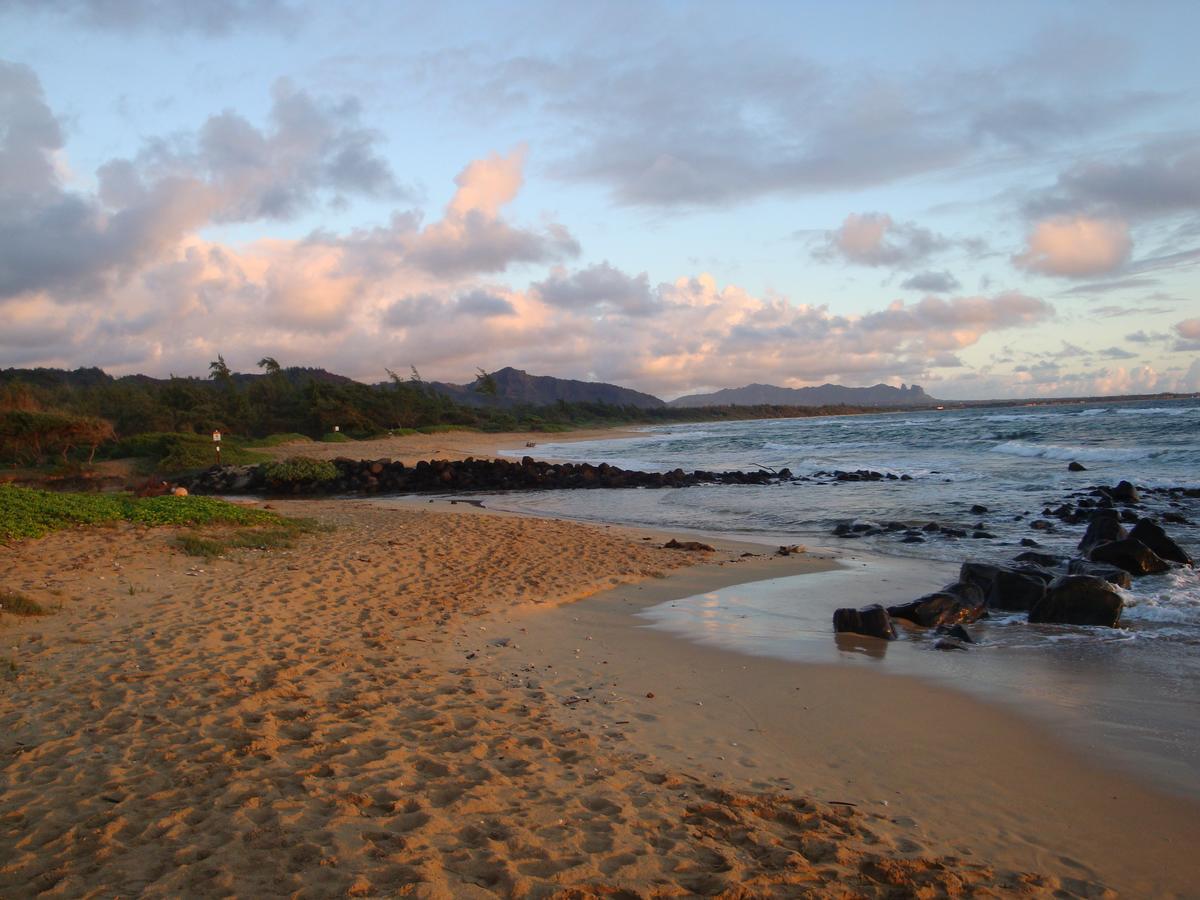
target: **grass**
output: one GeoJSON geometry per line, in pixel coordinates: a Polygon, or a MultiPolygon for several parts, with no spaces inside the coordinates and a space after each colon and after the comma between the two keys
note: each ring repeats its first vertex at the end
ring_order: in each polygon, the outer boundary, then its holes
{"type": "Polygon", "coordinates": [[[0,484],[0,542],[39,537],[54,531],[77,526],[129,522],[150,526],[197,526],[221,524],[278,526],[286,520],[271,512],[239,506],[215,498],[190,496],[184,497],[165,496],[148,498],[137,498],[128,494],[103,494],[59,493],[0,484]]]}
{"type": "Polygon", "coordinates": [[[224,555],[233,550],[244,549],[265,551],[291,548],[302,534],[320,531],[323,527],[310,519],[281,519],[277,526],[232,531],[228,530],[217,532],[211,530],[204,532],[196,531],[180,534],[175,543],[186,554],[210,560],[224,555]]]}
{"type": "Polygon", "coordinates": [[[0,613],[5,613],[26,617],[48,615],[49,611],[40,604],[24,595],[8,589],[0,589],[0,613]]]}
{"type": "Polygon", "coordinates": [[[306,435],[298,433],[278,433],[245,442],[245,446],[249,448],[266,448],[278,446],[282,444],[294,442],[312,442],[312,439],[306,435]]]}
{"type": "Polygon", "coordinates": [[[330,432],[323,435],[320,439],[322,442],[329,443],[341,443],[350,442],[354,439],[342,432],[330,432]]]}

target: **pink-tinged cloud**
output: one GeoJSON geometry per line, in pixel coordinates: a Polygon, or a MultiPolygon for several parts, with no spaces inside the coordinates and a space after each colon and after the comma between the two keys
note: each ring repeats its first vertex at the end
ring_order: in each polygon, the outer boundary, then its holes
{"type": "Polygon", "coordinates": [[[1100,219],[1083,216],[1062,217],[1048,219],[1038,223],[1028,237],[1026,251],[1013,257],[1013,264],[1025,270],[1051,276],[1075,278],[1109,274],[1120,268],[1129,258],[1132,246],[1128,225],[1119,219],[1100,219]]]}
{"type": "Polygon", "coordinates": [[[815,253],[821,259],[838,258],[854,264],[869,266],[908,266],[919,262],[947,245],[947,241],[929,230],[910,223],[896,223],[889,215],[880,213],[849,214],[839,229],[827,233],[825,246],[815,253]]]}
{"type": "Polygon", "coordinates": [[[458,189],[447,207],[447,219],[461,218],[474,211],[490,217],[496,217],[501,209],[516,197],[523,183],[523,169],[527,154],[527,148],[521,144],[504,157],[494,153],[485,158],[473,161],[454,179],[458,189]]]}
{"type": "Polygon", "coordinates": [[[1200,317],[1184,320],[1179,322],[1175,325],[1175,329],[1179,336],[1187,340],[1193,340],[1200,341],[1200,317]]]}

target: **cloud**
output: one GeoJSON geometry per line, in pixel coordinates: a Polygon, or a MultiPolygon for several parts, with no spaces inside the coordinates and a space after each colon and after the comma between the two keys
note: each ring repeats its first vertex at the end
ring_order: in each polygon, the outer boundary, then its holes
{"type": "Polygon", "coordinates": [[[399,299],[387,307],[382,316],[383,323],[391,327],[402,328],[420,325],[434,318],[442,309],[442,303],[431,293],[422,293],[399,299]]]}
{"type": "Polygon", "coordinates": [[[45,100],[38,78],[27,66],[0,63],[0,108],[7,123],[0,146],[0,298],[38,291],[53,291],[59,300],[100,299],[108,288],[177,246],[184,237],[209,223],[291,218],[324,197],[350,192],[375,195],[398,191],[387,165],[371,149],[377,137],[358,124],[359,106],[351,100],[325,104],[281,82],[275,89],[269,129],[260,130],[230,111],[211,118],[196,132],[171,144],[151,140],[134,159],[113,159],[99,168],[97,193],[70,190],[60,182],[56,157],[63,147],[62,129],[45,100]]]}
{"type": "Polygon", "coordinates": [[[99,170],[101,196],[106,203],[117,206],[135,202],[144,189],[142,183],[184,178],[200,182],[212,195],[215,222],[247,222],[267,219],[290,220],[314,207],[320,199],[341,202],[346,194],[381,199],[403,199],[410,194],[398,185],[387,161],[375,150],[381,135],[361,125],[361,105],[356,99],[320,100],[282,79],[273,86],[268,128],[260,129],[230,109],[207,119],[194,134],[184,135],[170,143],[151,141],[134,160],[114,160],[99,170]]]}
{"type": "Polygon", "coordinates": [[[1038,223],[1028,237],[1026,250],[1012,258],[1014,265],[1031,272],[1059,277],[1086,277],[1106,274],[1117,270],[1128,260],[1132,246],[1127,225],[1123,221],[1107,219],[1092,219],[1082,216],[1053,218],[1038,223]]]}
{"type": "Polygon", "coordinates": [[[1200,318],[1192,318],[1175,323],[1174,330],[1180,339],[1174,344],[1173,349],[1177,351],[1195,351],[1200,350],[1200,318]]]}
{"type": "Polygon", "coordinates": [[[961,287],[959,281],[949,272],[926,271],[915,275],[907,279],[901,284],[902,288],[930,293],[946,293],[954,291],[961,287]]]}
{"type": "Polygon", "coordinates": [[[56,15],[99,30],[120,32],[159,31],[170,34],[193,32],[211,36],[224,36],[237,29],[252,28],[277,29],[286,33],[294,30],[301,18],[299,10],[292,4],[275,0],[205,0],[201,2],[180,2],[176,0],[2,0],[0,9],[7,7],[25,14],[31,12],[56,15]]]}
{"type": "Polygon", "coordinates": [[[1089,295],[1132,289],[1152,287],[1160,283],[1159,279],[1147,277],[1132,277],[1082,284],[1066,289],[1060,293],[1064,296],[1089,295]]]}
{"type": "Polygon", "coordinates": [[[388,226],[356,230],[345,236],[315,235],[312,239],[338,246],[344,253],[346,266],[374,278],[399,269],[416,269],[441,279],[460,279],[483,273],[497,273],[519,263],[551,263],[575,257],[581,252],[580,244],[564,225],[550,222],[538,230],[511,225],[499,213],[514,198],[521,185],[526,150],[520,146],[506,157],[494,155],[471,163],[456,177],[457,191],[446,207],[443,218],[424,226],[416,213],[394,214],[388,226]]]}
{"type": "MultiPolygon", "coordinates": [[[[846,72],[800,54],[795,41],[763,39],[777,23],[751,11],[737,21],[721,21],[722,36],[714,39],[702,15],[657,6],[643,10],[637,35],[622,28],[616,41],[611,17],[601,11],[575,42],[549,41],[535,49],[505,50],[505,42],[435,51],[415,60],[407,72],[471,116],[530,116],[547,125],[547,145],[557,148],[549,170],[563,179],[601,184],[618,204],[668,209],[733,206],[766,197],[865,189],[937,172],[1015,168],[1034,156],[1068,145],[1165,102],[1165,92],[1123,90],[1105,82],[1117,54],[1109,54],[1106,67],[1063,62],[1061,36],[1036,47],[968,64],[940,63],[892,68],[880,56],[846,72]]],[[[1080,48],[1078,29],[1072,29],[1070,45],[1080,48]]]]}
{"type": "Polygon", "coordinates": [[[546,280],[532,284],[531,289],[537,298],[550,306],[590,313],[616,313],[631,316],[649,316],[661,309],[661,300],[651,291],[646,273],[631,277],[605,262],[568,274],[560,270],[553,273],[546,280]]]}
{"type": "Polygon", "coordinates": [[[1179,336],[1187,340],[1200,340],[1200,318],[1191,318],[1177,323],[1174,327],[1179,336]]]}
{"type": "Polygon", "coordinates": [[[933,253],[947,246],[947,240],[913,223],[897,223],[887,214],[875,213],[849,214],[840,228],[826,233],[826,245],[814,254],[823,259],[840,258],[850,263],[867,266],[889,266],[906,267],[922,261],[933,253]]]}
{"type": "Polygon", "coordinates": [[[455,306],[455,311],[460,314],[479,317],[506,316],[516,315],[516,309],[510,301],[493,293],[480,289],[475,289],[465,294],[459,298],[455,306]]]}
{"type": "Polygon", "coordinates": [[[1119,360],[1136,358],[1139,355],[1131,352],[1119,347],[1114,346],[1098,351],[1098,355],[1104,358],[1109,359],[1119,360]]]}
{"type": "Polygon", "coordinates": [[[1073,213],[1130,219],[1150,219],[1179,213],[1200,211],[1200,135],[1190,134],[1149,143],[1125,159],[1094,159],[1081,162],[1059,175],[1055,186],[1029,202],[1029,208],[1034,215],[1073,213]]]}
{"type": "Polygon", "coordinates": [[[885,331],[903,334],[916,332],[926,336],[927,340],[951,349],[960,349],[976,342],[984,332],[1029,325],[1048,319],[1053,315],[1053,308],[1043,300],[1016,292],[1010,292],[991,297],[970,297],[947,300],[929,296],[912,305],[896,300],[885,310],[863,316],[860,327],[872,331],[885,331]]]}
{"type": "Polygon", "coordinates": [[[1125,335],[1126,340],[1133,343],[1153,343],[1170,340],[1170,334],[1159,332],[1152,333],[1141,330],[1125,335]]]}

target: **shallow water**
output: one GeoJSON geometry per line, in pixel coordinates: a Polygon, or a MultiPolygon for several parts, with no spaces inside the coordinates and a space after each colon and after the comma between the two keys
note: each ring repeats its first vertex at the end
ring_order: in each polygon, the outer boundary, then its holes
{"type": "Polygon", "coordinates": [[[893,602],[899,596],[915,596],[954,578],[954,566],[868,556],[846,559],[838,570],[739,585],[650,607],[639,615],[654,627],[693,641],[743,653],[795,661],[869,666],[885,673],[917,676],[1014,707],[1092,755],[1137,772],[1170,789],[1200,796],[1200,645],[1175,640],[1148,651],[1132,630],[1026,624],[1020,616],[1002,616],[968,626],[978,643],[965,651],[936,651],[928,634],[900,627],[900,638],[894,642],[831,633],[830,621],[835,607],[893,602]]]}
{"type": "MultiPolygon", "coordinates": [[[[1142,487],[1200,487],[1200,400],[1182,400],[702,424],[657,429],[630,439],[539,444],[538,456],[648,470],[784,468],[815,480],[768,486],[705,486],[686,489],[555,491],[486,496],[487,506],[544,515],[736,536],[773,543],[798,542],[891,560],[861,569],[734,587],[650,611],[655,626],[746,653],[809,661],[841,661],[927,677],[1016,706],[1078,743],[1116,757],[1176,789],[1200,796],[1200,575],[1188,567],[1134,580],[1119,629],[1029,625],[1021,615],[1004,615],[970,627],[981,642],[966,652],[933,651],[930,637],[915,635],[890,644],[833,636],[830,623],[834,607],[903,602],[954,579],[958,564],[966,559],[1007,562],[1033,537],[1043,551],[1073,556],[1085,526],[1053,522],[1052,530],[1032,530],[1031,521],[1088,489],[1127,479],[1142,487]],[[981,525],[992,537],[900,543],[898,534],[844,541],[830,534],[838,522],[890,522],[916,526],[933,521],[972,532],[981,525]],[[912,481],[838,482],[816,474],[837,469],[907,474],[912,481]],[[1088,467],[1082,474],[1066,470],[1071,459],[1088,467]]],[[[1146,492],[1138,515],[1182,514],[1188,522],[1165,527],[1194,557],[1200,556],[1200,500],[1146,492]]]]}

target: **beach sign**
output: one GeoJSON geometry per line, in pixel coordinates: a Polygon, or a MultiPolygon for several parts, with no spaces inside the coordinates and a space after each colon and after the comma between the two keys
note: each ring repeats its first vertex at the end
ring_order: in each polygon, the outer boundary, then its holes
{"type": "Polygon", "coordinates": [[[213,442],[219,444],[221,440],[221,432],[215,429],[212,433],[212,438],[213,442]]]}

